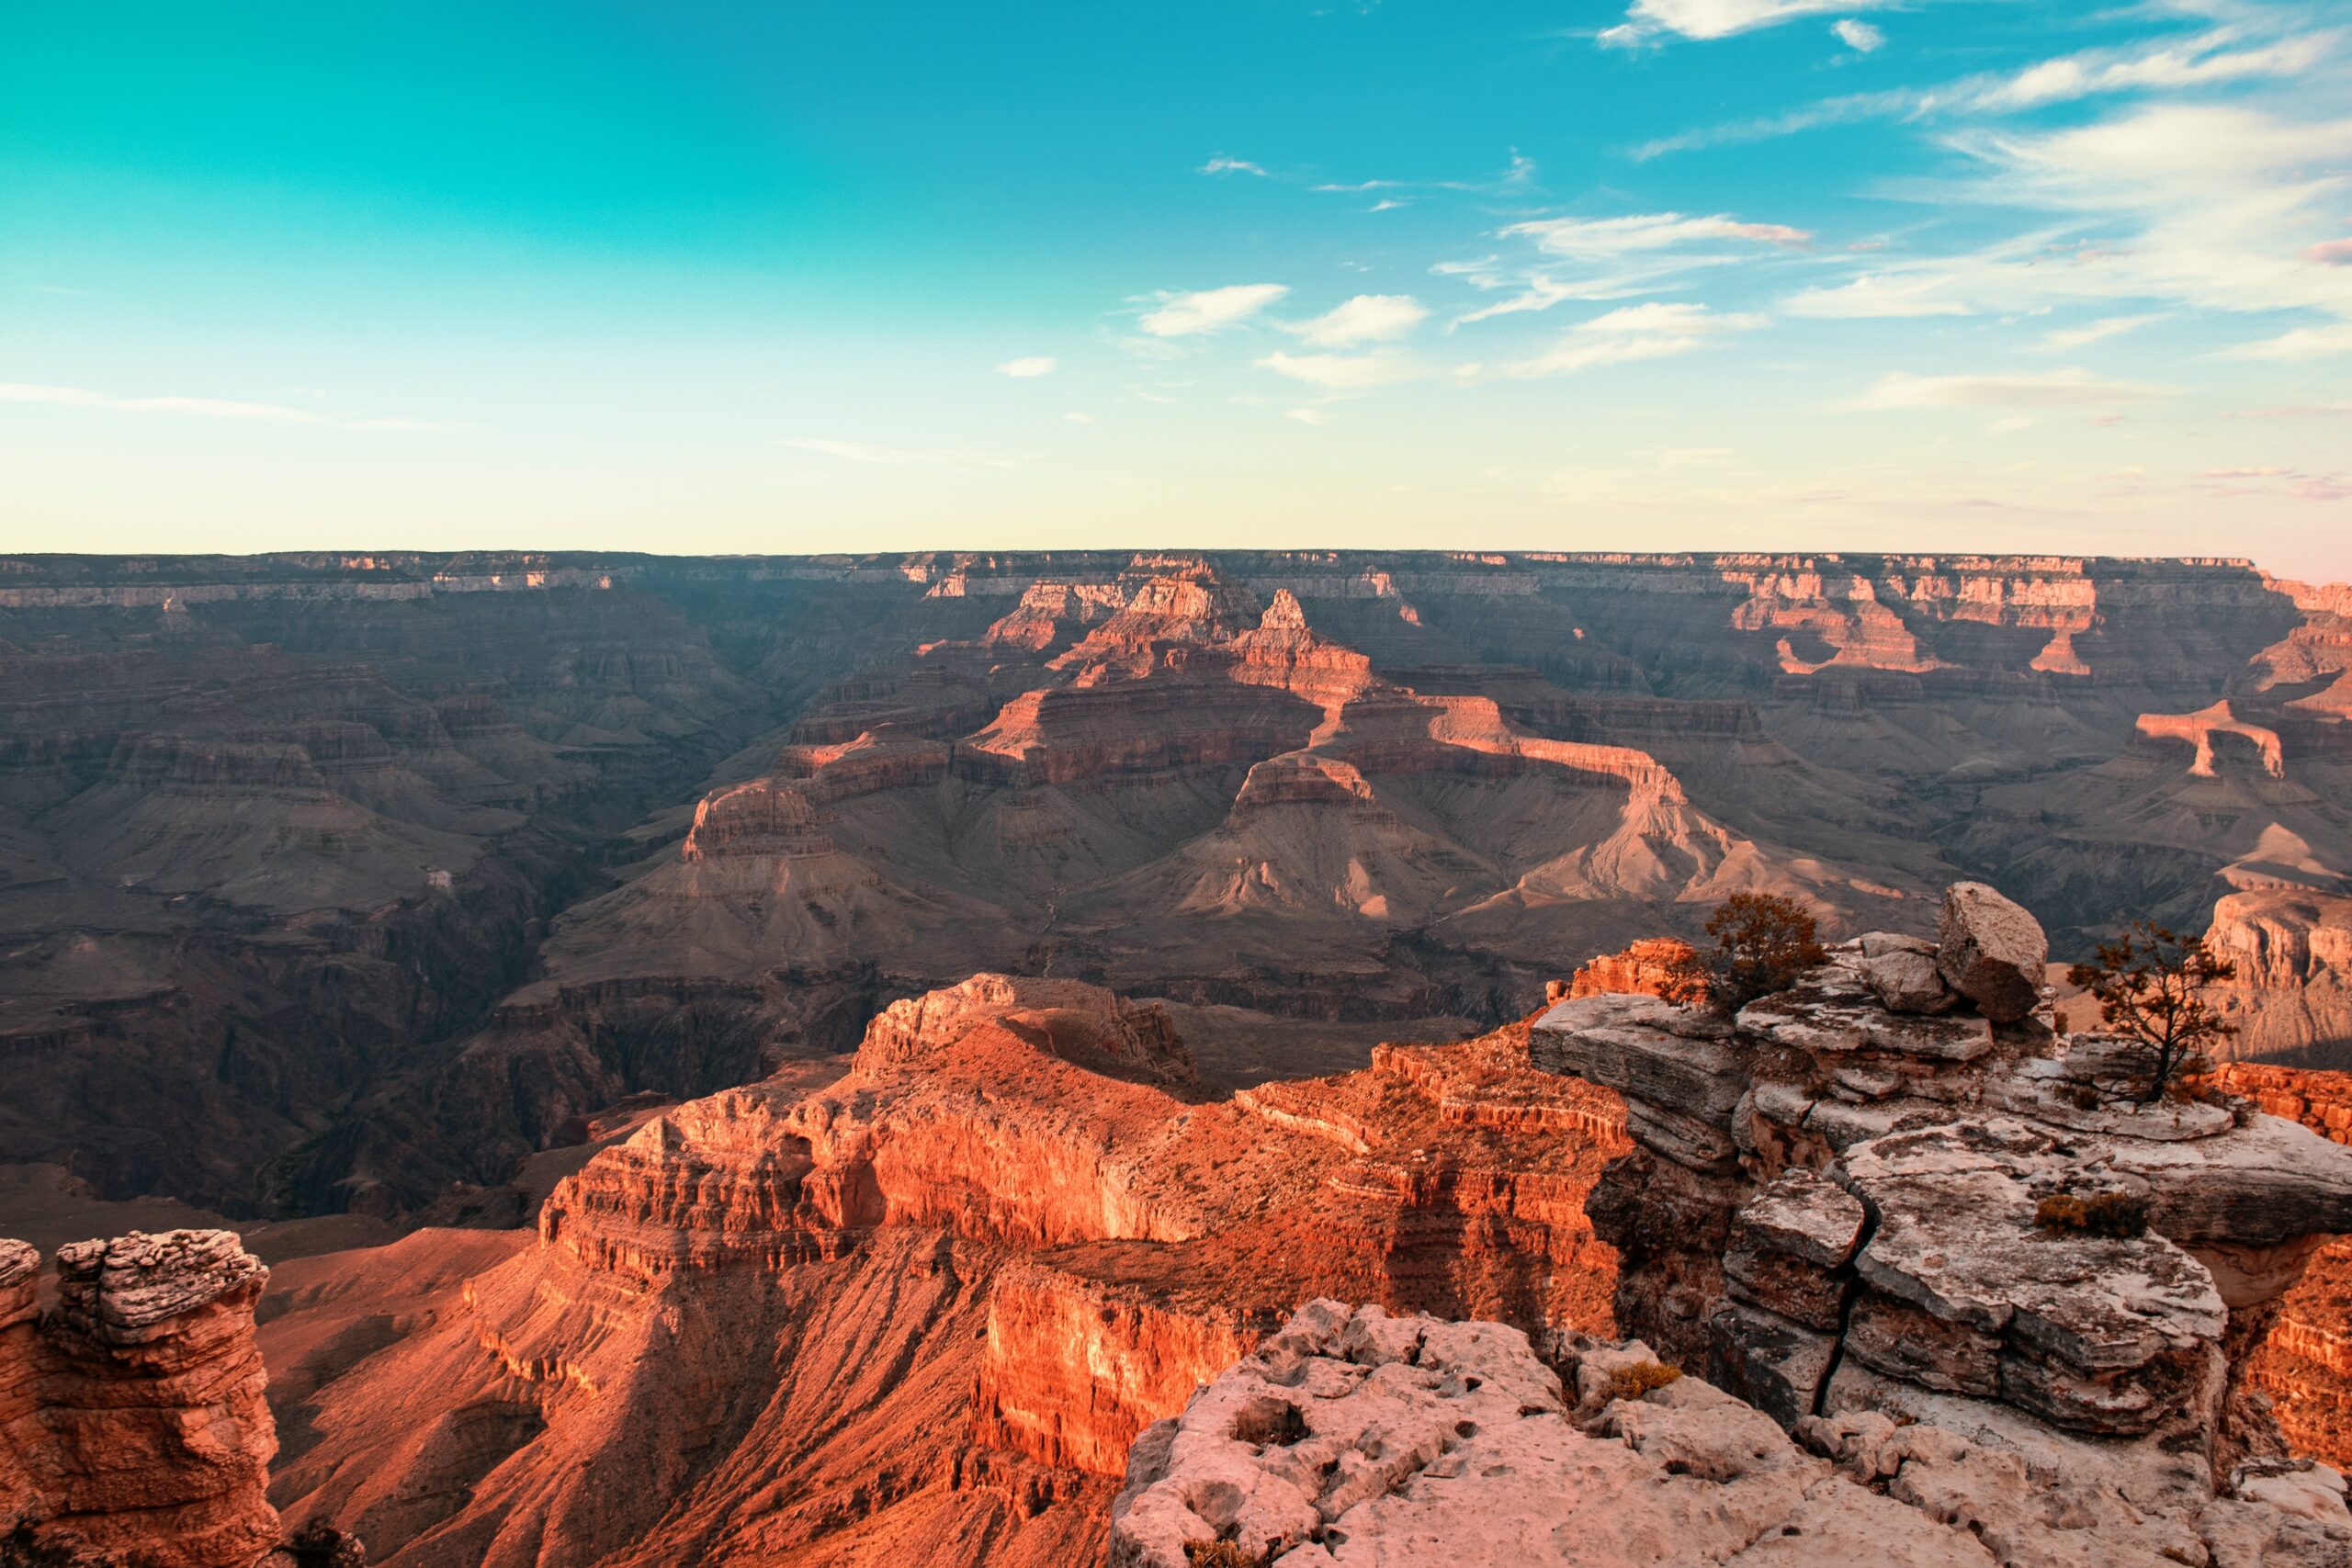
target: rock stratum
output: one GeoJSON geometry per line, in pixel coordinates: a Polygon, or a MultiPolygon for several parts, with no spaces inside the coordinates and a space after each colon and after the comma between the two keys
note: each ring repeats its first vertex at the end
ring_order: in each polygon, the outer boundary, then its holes
{"type": "Polygon", "coordinates": [[[1366,1070],[1204,1099],[1166,1010],[1076,982],[986,976],[884,1010],[844,1074],[808,1067],[665,1111],[558,1186],[532,1238],[492,1266],[450,1276],[440,1260],[458,1233],[422,1230],[388,1248],[286,1264],[264,1339],[284,1369],[274,1495],[289,1520],[351,1529],[383,1564],[537,1565],[680,1562],[1067,1563],[1097,1558],[1132,1439],[1308,1299],[1326,1293],[1547,1331],[1605,1329],[1611,1260],[1582,1212],[1603,1162],[1625,1145],[1613,1096],[1528,1067],[1523,1026],[1454,1045],[1382,1048],[1366,1070]]]}
{"type": "MultiPolygon", "coordinates": [[[[1951,892],[1939,941],[1872,932],[1731,1020],[1597,987],[1609,976],[1654,980],[1675,953],[1652,943],[1591,964],[1539,1019],[1456,1044],[1380,1047],[1358,1072],[1220,1092],[1206,1087],[1167,1005],[1073,981],[987,974],[883,1009],[849,1063],[799,1062],[758,1083],[654,1112],[555,1186],[530,1233],[421,1228],[391,1245],[288,1259],[254,1324],[264,1270],[223,1232],[70,1246],[41,1344],[153,1329],[218,1348],[226,1371],[171,1385],[173,1447],[111,1436],[147,1497],[169,1496],[229,1544],[159,1550],[117,1517],[123,1465],[72,1517],[141,1568],[244,1568],[283,1540],[399,1564],[1183,1563],[1223,1543],[1255,1562],[1670,1562],[2335,1563],[2352,1548],[2335,1452],[2343,1405],[2306,1325],[2334,1323],[2328,1236],[2352,1214],[2352,1152],[2305,1129],[2352,1130],[2352,1096],[2335,1075],[2229,1063],[2195,1096],[2143,1107],[2102,1091],[2133,1068],[2122,1042],[2052,1032],[2046,996],[2015,1017],[2017,987],[2045,969],[2038,925],[1987,888],[1951,892]],[[2148,1201],[2148,1231],[2101,1238],[2044,1224],[2037,1201],[2114,1191],[2148,1201]]],[[[8,1434],[53,1431],[74,1395],[53,1382],[8,1434]]],[[[70,1486],[51,1482],[34,1512],[60,1529],[70,1486]]]]}
{"type": "Polygon", "coordinates": [[[2051,918],[2064,957],[2132,916],[2219,931],[2252,955],[2236,998],[2245,1054],[2324,1066],[2352,1035],[2334,947],[2352,852],[2344,592],[2273,580],[2245,563],[2022,557],[1125,553],[734,558],[500,554],[0,559],[0,1148],[63,1169],[112,1201],[162,1193],[239,1218],[349,1211],[389,1219],[520,1223],[543,1190],[514,1172],[633,1096],[697,1097],[852,1049],[876,1009],[986,969],[1072,976],[1177,1007],[1209,1080],[1228,1087],[1362,1064],[1377,1039],[1471,1035],[1524,1013],[1570,955],[1615,950],[1635,934],[1691,936],[1708,901],[1742,888],[1801,897],[1838,931],[1930,931],[1937,891],[1956,878],[1988,880],[2051,918]]]}
{"type": "Polygon", "coordinates": [[[2284,1393],[2301,1446],[2337,1451],[2332,1382],[2294,1375],[2322,1280],[2302,1285],[2302,1316],[2285,1316],[2313,1253],[2352,1221],[2352,1153],[2304,1125],[2336,1077],[2232,1065],[2198,1091],[2144,1102],[2128,1087],[2146,1072],[2136,1043],[2096,1034],[2055,1035],[2037,991],[2047,951],[2033,918],[1980,884],[1949,889],[1938,942],[1873,932],[1843,945],[1792,989],[1758,999],[1728,1020],[1638,995],[1563,999],[1532,1026],[1532,1061],[1623,1094],[1635,1150],[1610,1166],[1589,1203],[1598,1235],[1620,1249],[1616,1323],[1842,1461],[1906,1431],[1863,1468],[1901,1493],[1919,1427],[1983,1453],[1960,1472],[2006,1472],[2029,1492],[2006,1503],[1947,1495],[1929,1504],[2007,1563],[2335,1561],[2346,1550],[2334,1506],[2325,1533],[2297,1544],[2265,1524],[2241,1543],[2233,1506],[2293,1463],[2263,1388],[2284,1393]],[[2103,1204],[2132,1216],[2106,1228],[2081,1221],[2103,1204]]]}
{"type": "Polygon", "coordinates": [[[52,1306],[40,1306],[40,1255],[21,1242],[0,1241],[0,1529],[9,1532],[0,1556],[44,1568],[343,1568],[360,1561],[354,1544],[327,1528],[287,1535],[264,1490],[277,1442],[254,1315],[269,1271],[227,1231],[181,1230],[69,1244],[56,1255],[52,1306]]]}

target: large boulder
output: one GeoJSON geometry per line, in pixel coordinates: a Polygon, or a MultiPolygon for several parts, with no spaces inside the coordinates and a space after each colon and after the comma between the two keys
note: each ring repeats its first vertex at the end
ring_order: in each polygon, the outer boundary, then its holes
{"type": "Polygon", "coordinates": [[[1985,884],[1963,881],[1946,889],[1941,913],[1936,966],[1943,980],[1996,1022],[2013,1022],[2025,1019],[2039,1005],[2050,945],[2041,926],[2030,912],[1985,884]]]}

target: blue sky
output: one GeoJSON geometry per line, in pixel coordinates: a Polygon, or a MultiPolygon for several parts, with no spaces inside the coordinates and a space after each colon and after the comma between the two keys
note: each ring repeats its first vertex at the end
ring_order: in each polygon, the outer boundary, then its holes
{"type": "Polygon", "coordinates": [[[519,546],[728,551],[1118,545],[2021,550],[2248,554],[2288,574],[2352,579],[2352,5],[1677,0],[1562,4],[1316,0],[1130,5],[458,4],[18,6],[0,17],[0,547],[134,550],[519,546]]]}

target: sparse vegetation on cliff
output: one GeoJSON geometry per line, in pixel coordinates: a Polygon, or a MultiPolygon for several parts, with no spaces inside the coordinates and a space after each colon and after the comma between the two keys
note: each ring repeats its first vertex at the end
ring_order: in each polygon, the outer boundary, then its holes
{"type": "Polygon", "coordinates": [[[2151,1203],[2147,1197],[2122,1192],[2105,1192],[2086,1198],[2059,1193],[2040,1200],[2036,1207],[2036,1224],[2044,1229],[2110,1239],[2129,1239],[2145,1234],[2151,1215],[2151,1203]]]}
{"type": "Polygon", "coordinates": [[[2104,1023],[2149,1048],[2143,1070],[2132,1072],[2117,1085],[2115,1096],[2154,1104],[2187,1077],[2211,1068],[2209,1050],[2236,1032],[2204,998],[2205,988],[2234,978],[2236,964],[2215,953],[2202,936],[2192,940],[2153,921],[2134,921],[2117,941],[2098,945],[2092,960],[2071,967],[2069,982],[2090,992],[2098,1000],[2104,1023]]]}
{"type": "Polygon", "coordinates": [[[1761,997],[1787,988],[1807,970],[1826,961],[1827,953],[1818,942],[1815,918],[1794,900],[1773,894],[1740,893],[1724,899],[1706,921],[1706,932],[1715,940],[1714,949],[1697,949],[1677,965],[1665,993],[1667,999],[1691,1006],[1712,1006],[1729,1013],[1761,997]]]}

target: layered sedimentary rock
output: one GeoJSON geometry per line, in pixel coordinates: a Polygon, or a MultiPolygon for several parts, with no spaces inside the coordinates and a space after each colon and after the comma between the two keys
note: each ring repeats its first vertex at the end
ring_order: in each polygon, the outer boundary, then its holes
{"type": "Polygon", "coordinates": [[[2278,1058],[2318,1068],[2352,1065],[2352,897],[2305,887],[2276,885],[2225,896],[2216,903],[2207,936],[2216,950],[2237,965],[2233,979],[2214,990],[2214,998],[2239,1033],[2228,1044],[2229,1055],[2257,1059],[2278,1058]]]}
{"type": "Polygon", "coordinates": [[[1289,1568],[1440,1562],[1473,1568],[1718,1562],[1747,1568],[1944,1568],[1948,1565],[2328,1564],[2352,1550],[2343,1480],[2330,1470],[2261,1464],[2236,1473],[2222,1495],[2125,1497],[2121,1489],[2025,1459],[1998,1436],[1867,1413],[1804,1417],[1794,1440],[1766,1416],[1696,1378],[1662,1375],[1646,1345],[1555,1344],[1546,1357],[1508,1325],[1408,1317],[1318,1300],[1137,1441],[1114,1516],[1111,1568],[1191,1568],[1203,1562],[1260,1562],[1289,1568]]]}
{"type": "MultiPolygon", "coordinates": [[[[2312,1257],[2300,1280],[2279,1299],[2271,1327],[2248,1361],[2246,1381],[2276,1402],[2275,1414],[2294,1451],[2316,1457],[2340,1469],[2352,1468],[2352,1238],[2332,1238],[2312,1257]]],[[[2352,1144],[2352,1077],[2339,1072],[2292,1068],[2239,1061],[2222,1064],[2209,1077],[2215,1089],[2251,1100],[2267,1114],[2294,1121],[2337,1144],[2352,1144]]]]}
{"type": "MultiPolygon", "coordinates": [[[[2242,562],[1969,556],[1374,554],[1316,552],[955,554],[725,560],[503,553],[0,561],[0,1141],[123,1196],[163,1190],[225,1212],[433,1213],[456,1181],[486,1190],[614,1098],[701,1094],[851,1043],[872,1009],[989,967],[1069,975],[1211,1010],[1199,1039],[1212,1077],[1289,1018],[1344,1027],[1360,1051],[1399,1025],[1473,1033],[1532,1007],[1563,954],[1616,948],[1634,931],[1690,931],[1704,903],[1742,887],[1804,897],[1840,932],[1879,926],[1925,934],[1935,888],[1967,874],[2032,893],[2068,956],[2133,914],[2195,930],[2222,895],[2287,881],[2329,894],[2352,864],[2342,591],[2269,581],[2242,562]],[[814,815],[782,838],[722,843],[787,791],[814,815]]],[[[2248,1049],[2320,1038],[2277,990],[2248,1049]]]]}
{"type": "MultiPolygon", "coordinates": [[[[1385,1048],[1368,1070],[1207,1100],[1190,1086],[1194,1065],[1163,1010],[1073,982],[986,976],[889,1007],[875,1019],[849,1074],[825,1084],[789,1075],[667,1111],[561,1184],[541,1213],[537,1246],[466,1280],[460,1298],[340,1368],[313,1359],[284,1417],[302,1436],[275,1482],[288,1517],[347,1522],[381,1561],[402,1564],[577,1564],[795,1556],[862,1562],[1069,1562],[1098,1553],[1129,1443],[1306,1299],[1328,1292],[1552,1330],[1605,1327],[1609,1259],[1581,1210],[1603,1160],[1625,1146],[1611,1095],[1526,1066],[1523,1027],[1453,1046],[1385,1048]]],[[[271,1332],[316,1344],[302,1322],[325,1303],[295,1305],[271,1332]]]]}
{"type": "Polygon", "coordinates": [[[2016,1009],[2043,956],[2032,918],[1985,887],[1951,889],[1933,969],[1960,994],[1938,998],[1883,984],[1883,967],[1926,944],[1878,934],[1847,944],[1798,985],[1722,1019],[1634,995],[1562,1001],[1534,1026],[1532,1059],[1621,1092],[1637,1151],[1611,1167],[1589,1204],[1598,1233],[1619,1247],[1618,1324],[1790,1426],[1872,1413],[1954,1430],[2088,1487],[2087,1513],[2152,1562],[2178,1532],[2153,1516],[2194,1511],[2229,1487],[2232,1465],[2279,1450],[2275,1427],[2239,1391],[2245,1360],[2321,1240],[2352,1224],[2352,1154],[2299,1126],[2213,1093],[2142,1102],[2145,1051],[2129,1040],[2052,1033],[2044,1010],[2016,1009]],[[2107,1228],[2071,1216],[2113,1209],[2130,1216],[2107,1228]]]}
{"type": "Polygon", "coordinates": [[[15,1528],[12,1546],[36,1562],[119,1564],[124,1568],[265,1568],[356,1560],[331,1529],[317,1530],[280,1555],[281,1524],[264,1490],[277,1439],[254,1334],[254,1307],[269,1272],[227,1231],[184,1230],[68,1244],[56,1256],[55,1306],[38,1310],[39,1255],[19,1242],[0,1241],[0,1523],[15,1528]]]}

